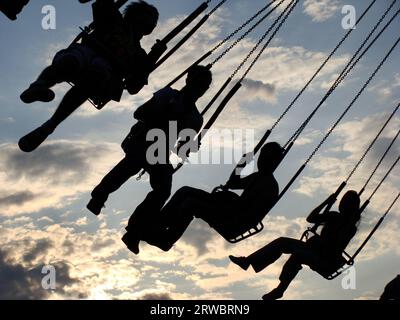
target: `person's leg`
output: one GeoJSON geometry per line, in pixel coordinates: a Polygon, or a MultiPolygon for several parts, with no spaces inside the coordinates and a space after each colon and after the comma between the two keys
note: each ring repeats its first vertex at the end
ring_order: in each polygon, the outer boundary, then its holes
{"type": "Polygon", "coordinates": [[[65,95],[60,104],[51,118],[46,122],[38,128],[33,131],[20,139],[19,144],[20,149],[25,152],[30,152],[34,150],[38,147],[45,141],[50,134],[54,132],[58,125],[62,122],[68,117],[80,106],[86,101],[88,97],[87,94],[83,88],[78,86],[75,86],[68,91],[65,95]]]}
{"type": "Polygon", "coordinates": [[[206,210],[206,211],[210,211],[209,205],[211,196],[208,192],[190,187],[183,187],[176,192],[171,199],[162,210],[160,216],[162,228],[159,229],[158,234],[160,234],[160,238],[159,242],[166,248],[171,248],[182,236],[194,218],[194,215],[198,212],[206,210]]]}
{"type": "Polygon", "coordinates": [[[117,190],[130,178],[139,172],[142,166],[141,162],[133,157],[126,157],[119,162],[102,180],[99,185],[95,187],[91,194],[92,198],[88,203],[87,207],[90,211],[96,215],[100,214],[102,208],[107,200],[109,195],[117,190]]]}
{"type": "Polygon", "coordinates": [[[245,270],[251,265],[256,273],[260,272],[278,259],[279,259],[282,254],[292,254],[298,252],[296,251],[305,250],[305,243],[300,240],[282,237],[273,241],[255,252],[247,257],[241,257],[229,256],[232,262],[238,265],[245,270]]]}
{"type": "Polygon", "coordinates": [[[147,195],[145,199],[136,209],[130,218],[126,229],[130,236],[131,240],[138,244],[140,239],[144,239],[149,236],[150,238],[152,230],[158,227],[160,218],[160,213],[161,209],[169,197],[171,192],[172,184],[173,167],[170,165],[153,165],[146,168],[146,169],[150,176],[150,183],[153,190],[147,195]]]}
{"type": "Polygon", "coordinates": [[[278,286],[262,297],[263,300],[275,300],[283,297],[284,293],[302,268],[302,264],[306,264],[307,262],[306,254],[307,253],[303,254],[299,252],[298,254],[293,254],[284,265],[281,273],[279,278],[280,282],[278,286]]]}
{"type": "Polygon", "coordinates": [[[23,102],[29,104],[37,101],[48,102],[52,101],[55,96],[54,92],[49,89],[58,83],[66,81],[73,81],[79,78],[83,69],[87,63],[88,58],[84,54],[84,49],[80,49],[78,45],[64,50],[57,53],[53,60],[52,65],[44,69],[37,79],[30,85],[28,89],[23,92],[20,97],[23,102]]]}

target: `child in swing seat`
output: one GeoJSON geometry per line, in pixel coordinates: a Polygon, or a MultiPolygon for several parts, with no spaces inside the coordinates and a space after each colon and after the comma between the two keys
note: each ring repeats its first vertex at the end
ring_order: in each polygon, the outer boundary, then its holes
{"type": "Polygon", "coordinates": [[[279,259],[282,254],[292,254],[284,265],[281,274],[279,278],[280,282],[278,286],[270,292],[262,296],[263,300],[273,300],[281,298],[288,287],[301,269],[303,264],[320,273],[328,275],[343,265],[343,260],[342,253],[356,233],[358,224],[360,219],[360,199],[357,191],[348,191],[342,198],[339,205],[339,212],[330,211],[325,212],[324,208],[335,202],[335,194],[332,195],[309,214],[307,222],[323,226],[320,236],[313,236],[305,242],[300,240],[282,237],[273,241],[257,251],[246,257],[229,256],[230,260],[246,271],[251,266],[258,273],[279,259]]]}
{"type": "Polygon", "coordinates": [[[126,155],[102,180],[92,191],[92,198],[86,207],[94,214],[99,215],[110,194],[117,190],[133,176],[143,169],[149,174],[152,190],[137,208],[128,223],[129,237],[127,241],[129,249],[136,254],[139,252],[139,238],[158,218],[160,210],[170,196],[174,169],[170,161],[170,154],[175,153],[181,158],[187,156],[190,152],[198,152],[198,144],[195,137],[202,127],[203,123],[203,118],[197,108],[196,103],[208,90],[212,82],[212,74],[208,67],[196,65],[190,68],[186,80],[186,84],[180,91],[166,87],[155,93],[153,97],[135,111],[134,116],[138,121],[132,128],[130,133],[121,145],[126,155]],[[161,132],[164,139],[157,137],[153,139],[152,132],[161,132]],[[170,130],[171,122],[176,125],[176,133],[174,129],[170,130]],[[151,151],[154,145],[158,146],[154,152],[151,151]],[[152,158],[154,154],[158,154],[156,158],[152,158]]]}
{"type": "Polygon", "coordinates": [[[158,12],[156,8],[143,1],[131,2],[122,15],[113,0],[96,0],[93,5],[93,12],[94,30],[92,34],[83,36],[81,43],[75,43],[56,54],[51,65],[45,69],[31,86],[21,94],[21,100],[25,103],[32,103],[37,101],[50,102],[56,97],[51,89],[54,85],[64,82],[71,82],[75,85],[65,95],[53,116],[41,126],[19,140],[19,146],[22,151],[30,152],[36,149],[56,128],[63,121],[89,98],[96,103],[120,100],[124,89],[127,89],[130,94],[137,94],[147,83],[148,76],[157,58],[147,54],[141,47],[140,42],[143,36],[151,34],[158,22],[158,12]]]}
{"type": "MultiPolygon", "coordinates": [[[[260,222],[260,216],[264,217],[277,201],[279,194],[279,186],[273,174],[282,159],[284,149],[277,142],[271,142],[262,147],[257,163],[258,171],[244,177],[240,177],[240,171],[235,170],[226,184],[226,189],[237,190],[243,190],[240,196],[233,192],[228,190],[212,193],[190,187],[184,187],[178,190],[161,211],[161,222],[142,240],[165,251],[170,250],[175,243],[179,240],[194,218],[200,218],[220,232],[228,232],[233,228],[240,227],[248,221],[255,221],[260,222]]],[[[243,169],[243,165],[239,165],[240,169],[243,169]]]]}

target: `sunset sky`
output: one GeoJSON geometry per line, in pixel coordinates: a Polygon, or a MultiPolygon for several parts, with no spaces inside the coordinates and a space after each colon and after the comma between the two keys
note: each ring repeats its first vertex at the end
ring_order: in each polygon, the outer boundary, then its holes
{"type": "MultiPolygon", "coordinates": [[[[123,156],[120,144],[134,123],[132,112],[180,72],[265,5],[263,0],[228,0],[184,47],[150,77],[149,84],[136,97],[125,94],[121,102],[109,104],[99,112],[88,103],[61,125],[46,142],[31,154],[22,153],[17,146],[18,139],[49,118],[69,85],[58,85],[55,90],[58,99],[50,103],[23,104],[18,97],[49,63],[56,52],[67,46],[82,27],[91,21],[91,7],[75,1],[35,0],[29,4],[14,23],[0,15],[0,35],[2,42],[0,53],[0,287],[0,299],[257,299],[276,286],[285,256],[261,273],[245,272],[229,262],[228,255],[247,255],[279,236],[299,238],[306,227],[305,217],[345,179],[381,126],[400,101],[400,44],[367,89],[289,191],[264,220],[265,231],[247,240],[234,245],[228,243],[204,222],[196,220],[168,254],[143,243],[138,257],[131,253],[120,240],[129,216],[150,190],[147,175],[140,182],[133,178],[111,196],[100,216],[96,217],[85,208],[93,188],[123,156]],[[48,264],[55,265],[57,272],[57,288],[52,293],[41,288],[41,267],[48,264]],[[42,30],[42,7],[49,4],[57,9],[57,30],[42,30]]],[[[302,0],[250,74],[244,86],[232,100],[216,123],[215,129],[254,130],[257,139],[268,129],[303,86],[346,32],[341,26],[343,5],[354,5],[359,16],[370,1],[360,0],[302,0]]],[[[384,286],[400,272],[400,207],[398,203],[356,262],[356,289],[342,289],[342,276],[329,282],[305,266],[285,295],[284,299],[376,299],[383,291],[384,286]]],[[[326,132],[350,102],[398,37],[400,16],[393,23],[344,82],[324,104],[275,174],[281,189],[310,154],[326,132]]],[[[369,13],[269,138],[283,144],[317,104],[355,51],[392,1],[378,0],[369,13]]],[[[193,160],[174,176],[173,191],[188,185],[209,191],[226,181],[234,164],[197,164],[193,160]]],[[[400,172],[396,167],[364,213],[358,233],[347,250],[352,253],[399,192],[400,172]]],[[[214,79],[211,89],[197,104],[201,110],[273,21],[275,14],[212,68],[214,79]]],[[[153,34],[141,42],[147,52],[156,39],[160,39],[202,2],[193,0],[148,0],[160,11],[160,22],[153,34]]],[[[358,191],[399,128],[400,118],[396,115],[347,186],[358,191]]],[[[397,141],[361,200],[367,197],[400,153],[397,141]]],[[[207,147],[237,154],[254,146],[235,138],[231,143],[207,147]]],[[[400,8],[398,0],[389,17],[400,8]]],[[[219,1],[213,0],[210,8],[219,1]]]]}

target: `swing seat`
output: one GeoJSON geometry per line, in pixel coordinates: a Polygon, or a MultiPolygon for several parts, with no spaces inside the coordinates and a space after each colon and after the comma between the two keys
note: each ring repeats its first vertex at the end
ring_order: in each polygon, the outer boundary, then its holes
{"type": "MultiPolygon", "coordinates": [[[[320,265],[316,265],[310,266],[311,269],[319,274],[323,277],[328,280],[332,280],[336,278],[345,271],[354,265],[354,261],[353,257],[349,255],[346,251],[343,251],[341,257],[332,263],[332,262],[329,263],[329,267],[320,265]]],[[[308,228],[303,234],[301,238],[302,241],[307,241],[310,237],[310,233],[314,236],[319,237],[319,235],[314,228],[308,228]]]]}
{"type": "Polygon", "coordinates": [[[235,226],[231,225],[226,225],[212,226],[222,237],[230,243],[234,244],[244,240],[261,232],[264,228],[263,222],[259,221],[260,222],[253,223],[246,225],[235,226]]]}

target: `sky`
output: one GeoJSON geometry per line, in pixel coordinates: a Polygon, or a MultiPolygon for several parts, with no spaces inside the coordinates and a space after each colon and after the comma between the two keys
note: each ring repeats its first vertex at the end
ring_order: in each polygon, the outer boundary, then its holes
{"type": "MultiPolygon", "coordinates": [[[[265,1],[228,0],[183,47],[150,77],[148,85],[136,97],[125,94],[120,103],[111,103],[99,112],[87,103],[56,130],[44,144],[31,154],[22,153],[17,146],[18,139],[48,119],[68,87],[62,84],[55,88],[57,98],[54,102],[25,105],[18,99],[20,94],[50,62],[55,53],[69,44],[81,27],[91,22],[91,7],[75,1],[34,0],[30,3],[14,23],[0,16],[0,35],[3,44],[0,50],[0,257],[0,299],[233,299],[256,300],[276,286],[285,255],[261,273],[245,272],[229,262],[228,255],[246,255],[281,236],[299,238],[307,226],[305,219],[309,212],[331,194],[347,176],[379,129],[400,100],[400,66],[398,62],[400,47],[397,47],[365,91],[283,198],[264,219],[265,228],[260,234],[234,245],[227,242],[204,222],[195,220],[171,251],[165,253],[144,243],[138,256],[133,255],[120,240],[129,216],[150,190],[147,175],[140,182],[133,178],[111,196],[100,216],[96,217],[85,208],[93,188],[123,156],[120,144],[134,123],[133,112],[193,61],[212,48],[239,25],[265,5],[265,1]],[[57,273],[57,287],[52,292],[41,287],[43,265],[53,265],[57,273]],[[44,5],[53,5],[56,10],[56,30],[44,30],[41,25],[44,5]]],[[[347,31],[342,28],[343,5],[353,5],[358,17],[370,1],[354,0],[302,0],[248,76],[243,86],[221,115],[213,128],[254,132],[256,139],[271,126],[347,31]]],[[[400,207],[397,203],[378,232],[358,258],[355,267],[355,287],[343,289],[343,275],[329,282],[305,266],[285,295],[284,299],[377,299],[385,285],[399,273],[400,265],[399,243],[400,207]]],[[[277,171],[276,176],[281,189],[312,152],[324,135],[360,89],[398,37],[400,22],[398,17],[318,112],[277,171]]],[[[317,104],[355,51],[392,1],[378,0],[369,13],[273,132],[270,139],[283,144],[317,104]]],[[[227,180],[235,164],[198,164],[191,159],[174,177],[173,192],[186,185],[210,191],[227,180]]],[[[353,252],[399,192],[400,172],[396,167],[375,196],[364,214],[356,236],[348,247],[348,252],[353,252]]],[[[272,22],[267,20],[213,67],[213,84],[209,91],[197,104],[201,110],[272,22]]],[[[151,36],[142,40],[142,47],[149,50],[156,39],[160,39],[202,2],[192,0],[151,0],[160,12],[160,23],[151,36]]],[[[349,189],[359,190],[398,130],[400,118],[396,115],[347,185],[349,189]]],[[[225,143],[205,145],[203,149],[238,154],[253,147],[254,141],[229,136],[225,143]]],[[[364,201],[399,154],[400,145],[396,142],[363,196],[364,201]]],[[[400,8],[398,0],[389,16],[400,8]]]]}

